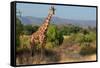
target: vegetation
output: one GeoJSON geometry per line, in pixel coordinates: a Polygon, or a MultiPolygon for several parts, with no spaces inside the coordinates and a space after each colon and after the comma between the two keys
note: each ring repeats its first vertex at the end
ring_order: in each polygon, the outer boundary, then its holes
{"type": "Polygon", "coordinates": [[[78,33],[82,28],[78,26],[72,25],[66,25],[68,26],[63,26],[60,30],[60,32],[64,35],[69,35],[73,33],[78,33]]]}
{"type": "Polygon", "coordinates": [[[39,26],[26,25],[24,25],[24,28],[23,33],[26,35],[30,35],[37,30],[39,26]]]}
{"type": "Polygon", "coordinates": [[[51,24],[48,29],[46,36],[47,36],[47,47],[51,47],[49,48],[59,46],[63,41],[63,34],[62,36],[61,32],[59,32],[56,25],[52,24],[51,24]]]}
{"type": "MultiPolygon", "coordinates": [[[[71,59],[75,61],[76,60],[76,57],[79,61],[80,60],[79,57],[82,57],[84,62],[84,60],[83,56],[92,55],[92,54],[96,54],[96,27],[93,28],[89,26],[88,28],[84,28],[77,25],[60,25],[50,24],[47,31],[46,36],[46,45],[45,47],[43,56],[46,58],[42,59],[41,63],[56,62],[58,62],[62,61],[62,59],[70,61],[67,59],[71,59]],[[72,58],[67,58],[70,56],[72,58]],[[79,55],[78,59],[77,57],[79,55]],[[76,54],[77,56],[75,56],[76,54]],[[74,56],[75,58],[73,58],[74,56]]],[[[19,56],[19,58],[23,55],[27,57],[28,57],[29,61],[25,61],[31,64],[34,61],[34,64],[36,60],[37,62],[35,63],[40,63],[39,61],[41,60],[35,58],[39,56],[38,54],[37,54],[32,57],[32,56],[31,55],[29,59],[29,54],[31,54],[30,49],[30,35],[35,32],[36,32],[39,27],[40,26],[32,25],[23,25],[19,19],[17,19],[16,22],[16,44],[17,52],[19,56]],[[34,60],[32,61],[30,63],[30,59],[32,60],[33,57],[34,60]]],[[[40,47],[38,45],[40,44],[36,44],[38,46],[34,47],[35,50],[35,47],[38,51],[40,47]]],[[[23,61],[26,59],[20,58],[22,59],[23,59],[23,60],[22,64],[26,63],[23,61]]]]}
{"type": "Polygon", "coordinates": [[[84,45],[86,46],[82,46],[80,52],[81,55],[89,55],[97,53],[96,52],[96,47],[94,46],[88,46],[84,45]]]}
{"type": "Polygon", "coordinates": [[[21,42],[19,38],[22,33],[23,29],[23,26],[20,20],[17,18],[16,21],[16,46],[20,46],[20,42],[21,42]]]}

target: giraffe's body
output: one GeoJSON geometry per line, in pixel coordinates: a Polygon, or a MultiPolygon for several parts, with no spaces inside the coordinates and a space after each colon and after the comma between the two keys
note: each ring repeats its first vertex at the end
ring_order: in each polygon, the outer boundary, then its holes
{"type": "Polygon", "coordinates": [[[31,35],[31,39],[30,44],[31,42],[31,47],[34,48],[35,44],[35,43],[39,43],[41,46],[41,48],[44,48],[46,39],[46,34],[48,27],[50,23],[50,21],[52,17],[54,14],[54,9],[55,11],[54,7],[51,7],[51,8],[47,17],[44,21],[43,23],[36,32],[31,35]]]}

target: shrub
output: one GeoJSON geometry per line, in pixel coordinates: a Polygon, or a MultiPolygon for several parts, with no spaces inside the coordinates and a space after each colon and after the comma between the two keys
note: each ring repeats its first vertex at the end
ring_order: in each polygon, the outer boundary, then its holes
{"type": "Polygon", "coordinates": [[[96,52],[96,48],[92,46],[87,46],[85,45],[81,47],[80,54],[82,55],[86,55],[95,54],[96,52]]]}
{"type": "Polygon", "coordinates": [[[53,49],[54,47],[54,46],[51,42],[47,42],[45,48],[49,50],[53,49]]]}
{"type": "Polygon", "coordinates": [[[21,48],[29,48],[30,46],[30,36],[25,35],[21,35],[23,36],[20,36],[20,42],[21,48]]]}
{"type": "Polygon", "coordinates": [[[79,32],[82,28],[76,25],[65,25],[67,26],[63,26],[60,30],[63,35],[69,35],[74,34],[79,32]]]}
{"type": "Polygon", "coordinates": [[[58,30],[56,25],[52,24],[50,24],[49,28],[48,28],[46,36],[47,36],[47,42],[46,40],[47,44],[49,44],[48,47],[51,43],[51,46],[55,46],[60,45],[63,41],[63,37],[61,33],[62,32],[58,32],[60,31],[58,30]],[[48,43],[48,42],[49,42],[50,43],[48,43]]]}
{"type": "Polygon", "coordinates": [[[38,27],[38,26],[26,25],[24,25],[24,28],[23,33],[26,35],[30,35],[34,32],[37,31],[38,27]]]}

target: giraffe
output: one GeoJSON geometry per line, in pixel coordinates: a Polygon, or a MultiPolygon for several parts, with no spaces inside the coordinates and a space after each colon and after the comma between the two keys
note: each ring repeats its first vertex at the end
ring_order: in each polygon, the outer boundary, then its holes
{"type": "MultiPolygon", "coordinates": [[[[31,35],[30,43],[31,45],[31,49],[34,49],[35,43],[39,43],[41,47],[41,55],[43,52],[43,50],[45,46],[46,40],[46,34],[48,27],[50,23],[50,21],[52,17],[55,13],[55,9],[54,6],[51,6],[51,8],[49,10],[48,16],[46,17],[43,23],[38,29],[38,30],[31,35]]],[[[33,55],[33,50],[32,52],[32,57],[33,55]]]]}

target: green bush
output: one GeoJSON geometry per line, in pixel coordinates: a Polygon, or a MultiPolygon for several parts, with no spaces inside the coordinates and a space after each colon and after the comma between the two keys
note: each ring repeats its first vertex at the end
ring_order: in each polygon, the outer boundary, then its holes
{"type": "Polygon", "coordinates": [[[87,33],[89,34],[82,35],[84,36],[80,39],[81,43],[81,49],[80,54],[83,55],[87,55],[96,53],[96,47],[93,46],[97,45],[92,43],[96,41],[96,34],[92,32],[87,33]]]}
{"type": "Polygon", "coordinates": [[[38,27],[38,26],[26,25],[24,25],[24,28],[23,33],[26,35],[30,35],[34,32],[37,31],[38,27]]]}
{"type": "Polygon", "coordinates": [[[83,35],[80,39],[80,42],[83,43],[85,42],[90,43],[96,40],[96,34],[92,32],[88,33],[90,34],[83,35]]]}
{"type": "Polygon", "coordinates": [[[68,25],[61,27],[60,30],[63,35],[70,35],[74,33],[74,34],[79,32],[82,28],[76,25],[68,25]]]}
{"type": "Polygon", "coordinates": [[[79,43],[80,45],[85,43],[89,43],[87,45],[91,44],[91,43],[96,41],[96,34],[92,32],[88,32],[90,33],[85,35],[81,33],[72,34],[68,36],[70,37],[67,39],[66,38],[66,43],[68,43],[72,44],[73,43],[74,44],[79,43]]]}
{"type": "Polygon", "coordinates": [[[47,42],[46,40],[47,44],[49,41],[51,44],[51,46],[55,46],[60,45],[63,41],[63,36],[60,31],[59,33],[59,30],[58,30],[56,25],[52,24],[50,24],[46,34],[47,38],[47,42]]]}
{"type": "Polygon", "coordinates": [[[81,41],[83,38],[83,34],[79,33],[74,34],[70,35],[68,39],[67,40],[68,42],[73,43],[81,43],[81,41]]]}

